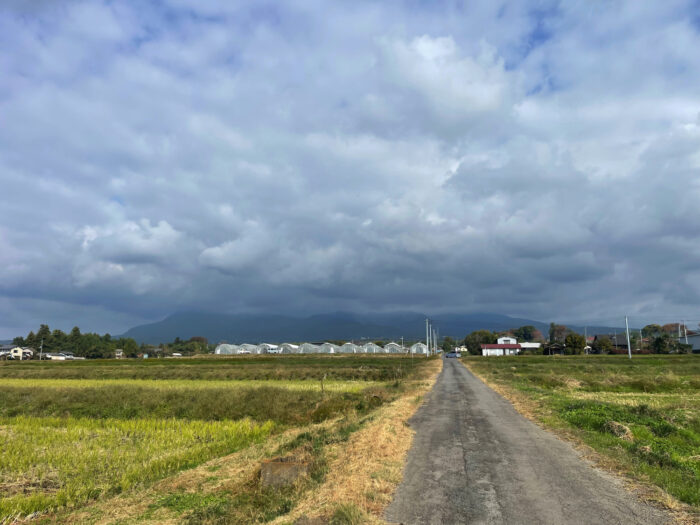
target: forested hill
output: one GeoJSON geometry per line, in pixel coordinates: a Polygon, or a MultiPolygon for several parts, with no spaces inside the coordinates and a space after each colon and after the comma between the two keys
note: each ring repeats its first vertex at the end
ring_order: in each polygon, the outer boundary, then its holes
{"type": "MultiPolygon", "coordinates": [[[[421,339],[425,337],[425,315],[421,313],[405,312],[386,314],[356,314],[343,312],[315,315],[302,318],[277,315],[226,314],[195,312],[184,312],[171,315],[161,321],[132,328],[123,335],[139,342],[155,344],[180,338],[185,340],[195,336],[203,336],[213,343],[224,341],[231,343],[256,342],[310,341],[364,339],[421,339]]],[[[431,317],[441,336],[450,336],[461,339],[470,332],[481,329],[501,331],[525,325],[532,325],[546,335],[549,327],[547,323],[495,314],[484,313],[468,314],[444,314],[431,317]]]]}

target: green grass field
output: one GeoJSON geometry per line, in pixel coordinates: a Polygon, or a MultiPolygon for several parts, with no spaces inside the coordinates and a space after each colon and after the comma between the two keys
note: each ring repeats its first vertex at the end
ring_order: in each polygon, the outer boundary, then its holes
{"type": "Polygon", "coordinates": [[[590,446],[608,458],[634,478],[652,482],[683,502],[696,507],[700,506],[700,356],[688,355],[636,356],[630,361],[626,356],[574,356],[566,357],[526,356],[489,358],[469,357],[462,359],[468,367],[489,381],[514,390],[517,396],[523,396],[536,403],[538,419],[546,425],[572,432],[590,446]]]}
{"type": "Polygon", "coordinates": [[[419,372],[422,362],[418,360],[412,365],[405,357],[363,356],[277,356],[271,357],[134,361],[30,362],[0,362],[0,434],[4,448],[0,460],[0,524],[11,517],[80,506],[94,499],[144,487],[166,476],[263,441],[274,434],[351,414],[361,417],[400,393],[403,380],[419,372]]]}

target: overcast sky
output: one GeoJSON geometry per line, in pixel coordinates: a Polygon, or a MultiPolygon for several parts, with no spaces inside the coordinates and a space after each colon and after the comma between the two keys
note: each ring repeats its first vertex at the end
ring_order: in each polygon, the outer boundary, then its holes
{"type": "Polygon", "coordinates": [[[149,2],[3,0],[0,17],[0,338],[16,337],[46,321],[53,327],[115,332],[183,310],[248,311],[300,314],[334,311],[498,312],[547,321],[622,322],[626,314],[643,321],[700,316],[700,2],[694,1],[388,1],[382,2],[165,0],[149,2]]]}

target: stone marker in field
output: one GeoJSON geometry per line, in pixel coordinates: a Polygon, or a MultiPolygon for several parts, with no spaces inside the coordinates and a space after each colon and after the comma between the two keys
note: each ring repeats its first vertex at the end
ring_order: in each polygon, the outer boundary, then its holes
{"type": "Polygon", "coordinates": [[[285,457],[273,458],[262,462],[261,469],[261,482],[264,487],[280,487],[293,484],[298,478],[308,473],[309,467],[308,463],[301,461],[291,455],[290,457],[285,457]]]}

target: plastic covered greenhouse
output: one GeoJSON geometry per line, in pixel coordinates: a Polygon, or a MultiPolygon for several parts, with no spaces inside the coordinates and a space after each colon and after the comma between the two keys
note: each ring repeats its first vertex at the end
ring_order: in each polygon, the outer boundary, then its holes
{"type": "Polygon", "coordinates": [[[427,345],[421,342],[420,342],[411,346],[410,350],[412,354],[428,354],[428,350],[427,345]]]}
{"type": "Polygon", "coordinates": [[[238,345],[226,344],[219,344],[216,348],[214,353],[218,355],[232,355],[237,354],[239,349],[238,345]]]}

